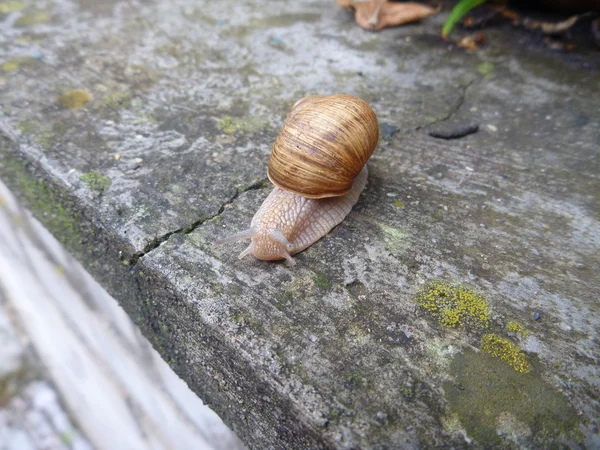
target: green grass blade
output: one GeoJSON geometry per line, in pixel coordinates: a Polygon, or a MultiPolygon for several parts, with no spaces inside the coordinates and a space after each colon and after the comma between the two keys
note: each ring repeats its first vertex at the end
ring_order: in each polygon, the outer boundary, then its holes
{"type": "Polygon", "coordinates": [[[487,1],[488,0],[461,0],[452,10],[442,29],[442,37],[445,38],[448,36],[455,26],[470,10],[479,5],[487,1]]]}

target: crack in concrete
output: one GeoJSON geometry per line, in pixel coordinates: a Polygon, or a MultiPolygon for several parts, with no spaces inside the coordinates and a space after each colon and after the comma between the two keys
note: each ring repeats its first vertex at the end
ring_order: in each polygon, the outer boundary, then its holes
{"type": "Polygon", "coordinates": [[[156,249],[171,238],[170,237],[176,234],[189,234],[208,221],[214,219],[222,214],[227,206],[231,205],[240,195],[246,192],[262,188],[268,180],[268,178],[264,178],[243,189],[236,189],[236,191],[228,200],[223,203],[215,214],[211,216],[201,218],[187,226],[171,231],[153,239],[139,252],[134,253],[130,259],[130,265],[135,266],[140,259],[156,249]]]}
{"type": "Polygon", "coordinates": [[[414,130],[417,131],[449,120],[458,112],[465,102],[468,89],[477,81],[474,79],[465,84],[460,86],[461,93],[459,98],[457,102],[451,107],[449,112],[443,117],[416,127],[414,130]]]}

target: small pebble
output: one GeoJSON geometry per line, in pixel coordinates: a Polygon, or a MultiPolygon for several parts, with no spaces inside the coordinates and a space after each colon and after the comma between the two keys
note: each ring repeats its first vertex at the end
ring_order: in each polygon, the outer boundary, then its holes
{"type": "Polygon", "coordinates": [[[541,316],[541,313],[539,312],[534,312],[533,317],[535,321],[540,320],[541,316]]]}
{"type": "Polygon", "coordinates": [[[498,130],[496,126],[489,124],[488,123],[487,128],[488,130],[492,132],[496,132],[498,130]]]}
{"type": "Polygon", "coordinates": [[[462,125],[452,129],[445,129],[429,130],[428,132],[429,136],[436,138],[445,139],[457,139],[477,132],[479,128],[479,124],[468,124],[466,125],[462,125]]]}
{"type": "Polygon", "coordinates": [[[131,169],[134,170],[136,170],[141,166],[142,158],[135,158],[133,164],[131,165],[131,169]]]}
{"type": "Polygon", "coordinates": [[[481,270],[487,271],[489,270],[491,266],[489,264],[485,263],[483,263],[481,267],[483,269],[481,270]]]}

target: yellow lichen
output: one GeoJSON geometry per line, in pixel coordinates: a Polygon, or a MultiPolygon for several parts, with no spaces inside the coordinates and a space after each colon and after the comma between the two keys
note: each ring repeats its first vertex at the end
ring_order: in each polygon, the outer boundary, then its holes
{"type": "Polygon", "coordinates": [[[516,345],[507,339],[494,334],[486,334],[482,337],[481,344],[481,349],[495,357],[497,357],[501,359],[511,366],[516,371],[522,373],[528,373],[531,369],[530,365],[525,356],[516,345]]]}
{"type": "Polygon", "coordinates": [[[460,286],[454,286],[441,282],[435,282],[427,285],[425,289],[417,296],[416,300],[421,307],[439,319],[441,325],[451,328],[461,328],[467,326],[473,328],[486,328],[489,324],[489,307],[484,297],[480,294],[470,289],[460,286]]]}
{"type": "Polygon", "coordinates": [[[26,5],[23,1],[6,1],[8,2],[4,2],[0,3],[0,14],[6,14],[10,13],[24,9],[26,5]]]}
{"type": "Polygon", "coordinates": [[[239,117],[223,116],[217,123],[218,128],[225,134],[233,134],[237,132],[246,133],[253,133],[259,131],[268,125],[268,118],[260,115],[249,115],[251,116],[239,117]]]}
{"type": "Polygon", "coordinates": [[[509,321],[506,326],[507,331],[513,332],[516,333],[520,333],[523,337],[527,337],[529,335],[529,331],[525,328],[519,323],[515,321],[509,321]]]}
{"type": "Polygon", "coordinates": [[[91,93],[86,90],[82,89],[73,89],[75,90],[70,90],[58,96],[57,102],[60,106],[64,108],[71,109],[81,108],[91,101],[92,97],[91,93]]]}
{"type": "Polygon", "coordinates": [[[233,120],[230,116],[226,116],[222,118],[221,118],[218,123],[217,125],[224,133],[229,134],[233,134],[236,130],[237,129],[236,125],[233,120]]]}
{"type": "Polygon", "coordinates": [[[9,60],[11,61],[4,62],[1,67],[4,72],[10,72],[18,70],[20,66],[20,62],[16,60],[9,60]]]}

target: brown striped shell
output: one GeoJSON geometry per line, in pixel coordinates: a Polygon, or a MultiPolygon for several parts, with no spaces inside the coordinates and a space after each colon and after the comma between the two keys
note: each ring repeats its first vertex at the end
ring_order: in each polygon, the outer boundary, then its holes
{"type": "Polygon", "coordinates": [[[301,99],[295,104],[286,119],[282,130],[276,140],[269,161],[268,176],[272,183],[284,190],[309,198],[318,198],[342,196],[350,191],[354,180],[368,160],[378,143],[379,129],[376,115],[370,106],[360,98],[344,94],[328,96],[312,96],[301,99]]]}

